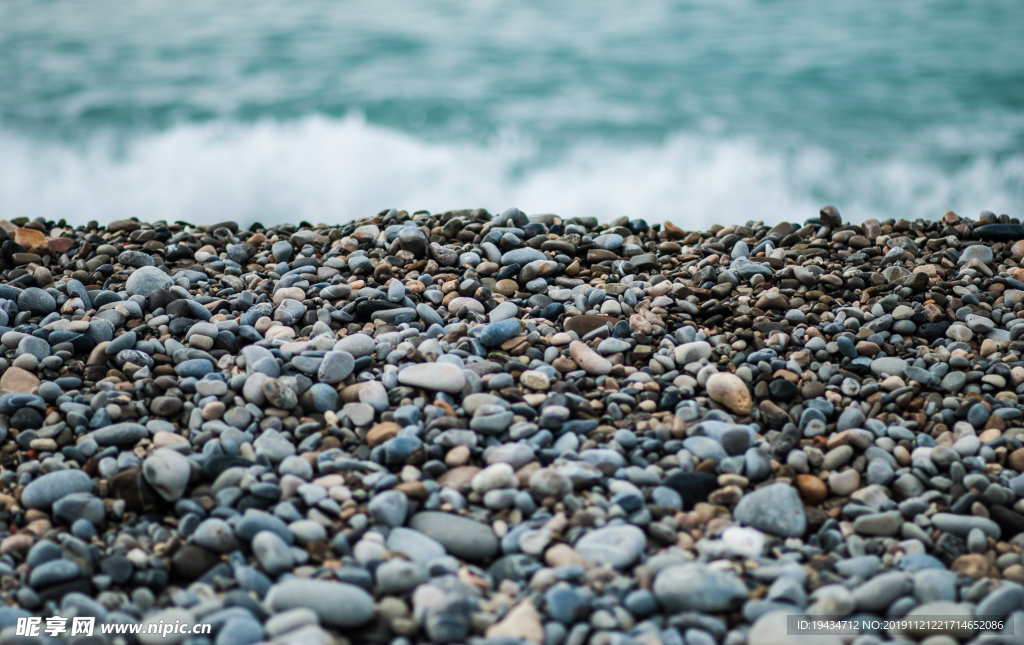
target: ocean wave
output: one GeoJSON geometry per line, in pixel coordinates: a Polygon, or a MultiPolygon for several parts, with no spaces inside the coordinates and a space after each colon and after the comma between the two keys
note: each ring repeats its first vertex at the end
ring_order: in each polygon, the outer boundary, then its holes
{"type": "Polygon", "coordinates": [[[77,224],[136,216],[146,220],[205,222],[233,219],[245,224],[289,221],[336,222],[367,216],[392,206],[411,210],[483,207],[496,211],[515,205],[530,213],[553,212],[565,216],[594,216],[606,221],[622,215],[658,221],[668,219],[688,229],[704,228],[715,222],[803,220],[814,215],[823,203],[834,203],[851,222],[869,218],[935,218],[948,209],[972,216],[985,209],[1020,217],[1024,199],[1024,154],[966,158],[954,164],[933,160],[905,145],[906,155],[880,159],[851,159],[812,145],[778,146],[752,139],[679,132],[655,144],[582,140],[552,156],[527,138],[508,135],[484,143],[428,141],[400,131],[370,124],[358,115],[339,119],[311,116],[289,122],[183,124],[161,132],[136,135],[125,141],[100,134],[78,143],[58,143],[0,129],[0,211],[3,217],[38,216],[77,224]]]}

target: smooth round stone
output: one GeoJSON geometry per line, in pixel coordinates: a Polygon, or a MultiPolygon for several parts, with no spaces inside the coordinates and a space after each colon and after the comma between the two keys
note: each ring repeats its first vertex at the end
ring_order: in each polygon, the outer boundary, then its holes
{"type": "Polygon", "coordinates": [[[801,537],[806,529],[806,517],[803,506],[796,489],[787,484],[779,483],[755,490],[744,495],[734,509],[733,518],[739,524],[752,527],[773,535],[788,537],[801,537]]]}
{"type": "Polygon", "coordinates": [[[277,262],[287,262],[292,258],[293,252],[293,247],[288,241],[283,240],[276,242],[272,245],[271,250],[277,262]]]}
{"type": "Polygon", "coordinates": [[[351,334],[337,341],[333,347],[333,351],[342,352],[347,352],[355,358],[371,355],[376,351],[376,344],[372,337],[367,334],[360,333],[351,334]]]}
{"type": "Polygon", "coordinates": [[[720,372],[712,375],[708,378],[705,386],[709,397],[715,401],[724,405],[737,414],[744,415],[749,414],[753,405],[753,400],[745,383],[735,374],[720,372]]]}
{"type": "Polygon", "coordinates": [[[534,261],[541,260],[546,260],[547,256],[542,252],[532,248],[519,248],[507,252],[501,256],[500,262],[502,266],[508,266],[514,264],[518,264],[522,266],[534,261]]]}
{"type": "Polygon", "coordinates": [[[789,632],[789,621],[791,616],[798,612],[787,610],[775,610],[763,614],[754,622],[749,631],[746,645],[792,645],[797,642],[803,645],[842,645],[843,641],[839,636],[830,634],[820,634],[793,636],[789,632]]]}
{"type": "Polygon", "coordinates": [[[337,406],[338,393],[332,386],[325,383],[316,383],[305,392],[301,398],[302,405],[306,408],[312,407],[315,411],[323,413],[329,410],[335,410],[337,406]]]}
{"type": "Polygon", "coordinates": [[[962,266],[972,260],[977,259],[984,264],[992,263],[993,259],[993,252],[990,247],[982,244],[969,245],[964,249],[957,263],[958,266],[962,266]]]}
{"type": "Polygon", "coordinates": [[[343,408],[344,412],[353,423],[357,426],[367,425],[373,421],[375,414],[374,408],[365,403],[348,403],[343,408]]]}
{"type": "Polygon", "coordinates": [[[305,578],[294,578],[272,586],[268,593],[265,602],[270,611],[279,612],[300,608],[308,608],[315,612],[323,623],[339,628],[353,628],[366,624],[374,617],[374,601],[372,596],[364,590],[354,585],[324,580],[305,578]]]}
{"type": "Polygon", "coordinates": [[[85,520],[94,525],[102,525],[105,519],[106,513],[102,500],[89,493],[72,493],[62,497],[53,504],[53,517],[63,523],[70,525],[79,520],[85,520]]]}
{"type": "Polygon", "coordinates": [[[633,525],[623,525],[608,526],[590,531],[575,543],[574,548],[578,553],[589,560],[598,564],[609,564],[618,569],[622,569],[630,566],[640,558],[646,547],[646,536],[641,529],[633,525]]]}
{"type": "Polygon", "coordinates": [[[448,311],[453,314],[456,314],[465,307],[471,312],[479,314],[484,314],[484,307],[479,301],[474,298],[468,297],[457,297],[450,301],[448,305],[448,311]]]}
{"type": "Polygon", "coordinates": [[[964,539],[972,529],[978,528],[988,537],[998,540],[1001,536],[1001,530],[998,524],[991,519],[969,515],[961,515],[950,513],[937,513],[931,517],[934,526],[942,531],[950,533],[964,539]]]}
{"type": "Polygon", "coordinates": [[[46,291],[36,287],[31,287],[22,291],[17,298],[18,309],[24,311],[29,311],[34,314],[41,315],[47,314],[56,310],[56,299],[46,291]]]}
{"type": "Polygon", "coordinates": [[[412,365],[398,372],[398,382],[404,385],[451,393],[460,393],[466,385],[466,378],[459,366],[449,363],[422,363],[412,365]]]}
{"type": "Polygon", "coordinates": [[[246,618],[235,618],[227,621],[221,629],[216,638],[215,645],[252,645],[263,640],[264,634],[264,630],[262,626],[254,620],[246,618]]]}
{"type": "Polygon", "coordinates": [[[611,362],[596,352],[584,343],[580,341],[571,341],[569,348],[570,355],[577,365],[590,375],[594,376],[605,375],[611,372],[612,368],[611,362]]]}
{"type": "MultiPolygon", "coordinates": [[[[519,310],[515,303],[508,301],[504,301],[488,313],[488,318],[492,324],[493,323],[513,318],[517,315],[519,310]]],[[[518,324],[516,330],[518,333],[518,324]]]]}
{"type": "Polygon", "coordinates": [[[216,553],[225,553],[236,550],[239,546],[235,538],[234,531],[228,523],[220,519],[212,518],[206,520],[199,524],[192,536],[192,540],[199,546],[216,553]]]}
{"type": "Polygon", "coordinates": [[[545,391],[550,387],[550,379],[545,373],[535,370],[528,370],[520,373],[520,383],[524,386],[534,390],[545,391]]]}
{"type": "Polygon", "coordinates": [[[862,535],[879,536],[893,535],[897,534],[902,523],[902,518],[899,511],[890,511],[859,516],[854,521],[854,530],[862,535]]]}
{"type": "Polygon", "coordinates": [[[143,266],[143,267],[135,269],[129,277],[125,284],[129,296],[135,296],[137,295],[147,297],[155,291],[159,289],[167,289],[171,287],[173,283],[172,278],[161,269],[155,266],[143,266]]]}
{"type": "Polygon", "coordinates": [[[779,378],[772,380],[769,384],[769,392],[773,400],[788,401],[792,400],[799,392],[797,385],[785,379],[779,378]]]}
{"type": "Polygon", "coordinates": [[[88,474],[76,469],[66,469],[57,471],[40,476],[29,483],[21,493],[21,507],[36,509],[48,509],[56,500],[73,493],[90,493],[93,488],[93,483],[88,474]]]}
{"type": "Polygon", "coordinates": [[[178,376],[185,378],[190,377],[197,378],[201,378],[212,372],[214,368],[213,364],[208,360],[199,358],[184,361],[175,366],[175,371],[178,376]]]}
{"type": "Polygon", "coordinates": [[[255,535],[252,541],[253,552],[262,569],[273,577],[290,569],[293,564],[293,558],[288,544],[276,533],[272,531],[261,531],[255,535]]]}
{"type": "Polygon", "coordinates": [[[182,407],[182,401],[176,397],[163,396],[155,397],[150,403],[150,410],[154,415],[166,417],[172,416],[180,411],[182,407]]]}
{"type": "MultiPolygon", "coordinates": [[[[481,343],[486,347],[492,347],[500,345],[518,334],[520,330],[520,322],[516,319],[509,317],[489,324],[484,327],[480,333],[479,338],[481,343]]],[[[513,306],[509,301],[502,304],[509,304],[513,306]]]]}
{"type": "Polygon", "coordinates": [[[747,597],[748,592],[746,586],[735,575],[715,570],[703,564],[693,563],[670,567],[661,571],[655,579],[654,592],[661,605],[671,612],[698,611],[713,613],[720,613],[736,609],[747,597]]]}
{"type": "Polygon", "coordinates": [[[287,457],[295,454],[295,446],[279,432],[271,428],[265,431],[253,442],[253,446],[256,450],[257,455],[265,455],[270,459],[272,463],[278,463],[287,457]]]}
{"type": "Polygon", "coordinates": [[[829,487],[834,495],[844,497],[850,495],[860,487],[860,476],[859,472],[853,469],[848,469],[841,472],[834,472],[830,474],[828,481],[829,487]]]}
{"type": "Polygon", "coordinates": [[[392,527],[401,526],[405,521],[409,506],[408,499],[405,494],[399,491],[387,491],[375,495],[367,506],[367,510],[376,522],[392,527]]]}
{"type": "Polygon", "coordinates": [[[191,474],[191,466],[189,460],[177,451],[169,448],[164,448],[155,451],[143,461],[142,472],[145,479],[157,492],[161,497],[170,502],[174,502],[181,498],[187,487],[191,474]]]}
{"type": "Polygon", "coordinates": [[[444,547],[441,543],[419,531],[404,527],[396,526],[388,534],[386,545],[389,551],[404,554],[415,562],[425,564],[437,558],[443,557],[446,553],[444,547]]]}
{"type": "Polygon", "coordinates": [[[319,367],[317,377],[322,383],[331,384],[336,384],[346,379],[354,371],[354,358],[350,353],[342,351],[332,351],[325,354],[319,367]]]}
{"type": "Polygon", "coordinates": [[[442,512],[426,511],[414,515],[409,521],[409,527],[421,532],[442,544],[447,552],[461,559],[474,562],[490,559],[499,553],[499,543],[491,527],[471,519],[442,512]]]}
{"type": "Polygon", "coordinates": [[[39,565],[34,568],[31,573],[28,581],[30,586],[37,589],[43,588],[79,577],[81,570],[78,564],[70,560],[60,559],[56,559],[39,565]]]}
{"type": "Polygon", "coordinates": [[[267,401],[272,406],[284,410],[289,410],[295,407],[298,402],[298,398],[294,390],[293,390],[280,380],[271,378],[264,381],[262,387],[263,393],[267,401]]]}
{"type": "Polygon", "coordinates": [[[871,364],[871,370],[877,377],[885,374],[902,377],[907,367],[907,362],[901,358],[891,357],[875,358],[871,364]]]}
{"type": "Polygon", "coordinates": [[[32,336],[25,336],[18,344],[16,352],[17,356],[28,354],[40,361],[50,356],[51,347],[49,343],[43,339],[32,336]]]}
{"type": "Polygon", "coordinates": [[[427,581],[428,577],[427,571],[417,563],[398,559],[394,559],[381,564],[374,573],[377,581],[376,593],[384,595],[395,595],[404,593],[427,581]]]}

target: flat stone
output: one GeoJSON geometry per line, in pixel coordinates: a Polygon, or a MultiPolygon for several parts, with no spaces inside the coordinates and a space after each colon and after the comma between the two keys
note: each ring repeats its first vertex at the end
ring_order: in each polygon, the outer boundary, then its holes
{"type": "Polygon", "coordinates": [[[271,611],[280,612],[298,608],[308,608],[315,612],[323,623],[338,628],[353,628],[366,624],[374,617],[374,601],[371,595],[355,585],[316,579],[294,578],[275,585],[268,592],[265,603],[271,611]]]}
{"type": "Polygon", "coordinates": [[[646,547],[647,539],[643,531],[634,525],[612,525],[594,530],[587,533],[575,543],[574,548],[577,552],[589,560],[598,564],[609,564],[618,569],[627,568],[640,559],[646,547]]]}
{"type": "Polygon", "coordinates": [[[147,297],[157,290],[169,288],[173,283],[172,278],[161,269],[154,266],[144,266],[134,270],[126,282],[126,290],[130,296],[138,295],[147,297]]]}
{"type": "Polygon", "coordinates": [[[747,597],[748,593],[746,586],[733,574],[715,570],[703,564],[692,563],[667,568],[660,572],[655,579],[654,592],[659,601],[668,611],[677,612],[696,611],[714,613],[721,613],[738,608],[747,597]]]}
{"type": "Polygon", "coordinates": [[[75,468],[56,471],[40,476],[29,483],[21,493],[21,506],[25,508],[46,509],[63,496],[75,493],[87,493],[93,491],[93,483],[88,474],[75,468]]]}
{"type": "Polygon", "coordinates": [[[466,382],[465,376],[459,366],[449,363],[424,363],[412,365],[398,372],[398,379],[401,384],[415,387],[452,393],[461,392],[465,386],[466,382]]]}
{"type": "Polygon", "coordinates": [[[805,533],[807,522],[802,503],[796,489],[787,484],[778,483],[745,494],[735,508],[732,516],[739,524],[756,528],[769,534],[786,537],[800,537],[805,533]]]}
{"type": "Polygon", "coordinates": [[[408,522],[409,527],[421,532],[442,544],[449,553],[464,560],[477,562],[495,557],[499,552],[498,540],[489,526],[470,519],[442,512],[426,511],[414,515],[408,522]]]}
{"type": "Polygon", "coordinates": [[[189,460],[174,449],[165,448],[153,452],[143,463],[142,472],[145,479],[156,490],[159,495],[169,502],[174,502],[181,498],[187,487],[191,473],[191,468],[189,460]]]}
{"type": "Polygon", "coordinates": [[[753,405],[752,398],[745,383],[736,375],[724,372],[720,372],[709,376],[705,386],[709,397],[726,406],[734,412],[741,415],[749,414],[753,405]]]}

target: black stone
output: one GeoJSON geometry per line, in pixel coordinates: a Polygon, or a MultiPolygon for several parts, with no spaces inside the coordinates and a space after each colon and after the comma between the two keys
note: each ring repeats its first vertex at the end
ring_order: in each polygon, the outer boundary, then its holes
{"type": "Polygon", "coordinates": [[[42,415],[36,410],[32,408],[26,407],[18,410],[11,418],[10,425],[18,430],[37,429],[41,427],[43,420],[42,415]]]}
{"type": "Polygon", "coordinates": [[[941,338],[944,338],[947,330],[951,324],[949,321],[938,321],[940,322],[928,323],[919,325],[916,334],[918,336],[930,343],[941,338]]]}
{"type": "Polygon", "coordinates": [[[769,389],[772,399],[784,401],[790,401],[798,394],[798,388],[795,384],[783,378],[778,378],[770,382],[769,389]]]}
{"type": "Polygon", "coordinates": [[[665,480],[664,485],[674,489],[682,496],[685,510],[692,510],[697,503],[706,501],[711,492],[718,488],[716,475],[707,473],[675,473],[665,480]]]}
{"type": "Polygon", "coordinates": [[[1024,532],[1024,516],[1003,506],[993,505],[989,509],[991,519],[999,525],[1002,531],[1002,539],[1007,541],[1011,540],[1016,536],[1024,532]]]}
{"type": "Polygon", "coordinates": [[[979,240],[988,240],[1000,242],[1008,242],[1018,240],[1024,238],[1024,225],[1018,224],[990,224],[972,229],[972,239],[979,240]]]}

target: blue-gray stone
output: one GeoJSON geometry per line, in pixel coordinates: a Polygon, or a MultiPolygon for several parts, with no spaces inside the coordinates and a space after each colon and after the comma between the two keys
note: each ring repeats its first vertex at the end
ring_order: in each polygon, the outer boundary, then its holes
{"type": "Polygon", "coordinates": [[[67,469],[52,472],[41,476],[29,483],[22,492],[21,499],[21,505],[26,508],[43,509],[48,509],[53,503],[66,495],[77,493],[88,493],[92,491],[93,485],[89,475],[80,470],[67,469]]]}
{"type": "Polygon", "coordinates": [[[184,361],[175,366],[175,371],[177,375],[184,378],[187,377],[200,378],[214,371],[214,366],[209,360],[201,358],[196,358],[184,361]]]}
{"type": "Polygon", "coordinates": [[[502,255],[501,260],[501,265],[506,266],[517,264],[523,266],[533,261],[540,260],[546,260],[547,256],[541,251],[529,247],[511,250],[502,255]]]}
{"type": "Polygon", "coordinates": [[[500,345],[518,334],[520,329],[520,323],[518,319],[511,318],[488,324],[484,327],[480,333],[479,339],[482,344],[487,347],[491,347],[500,345]]]}
{"type": "Polygon", "coordinates": [[[80,576],[81,570],[78,564],[70,560],[59,559],[47,562],[33,569],[29,577],[29,585],[37,589],[72,580],[80,576]]]}
{"type": "Polygon", "coordinates": [[[149,432],[146,427],[138,423],[124,422],[102,428],[93,432],[88,435],[100,445],[105,446],[112,445],[125,446],[134,444],[140,440],[149,436],[149,432]]]}

